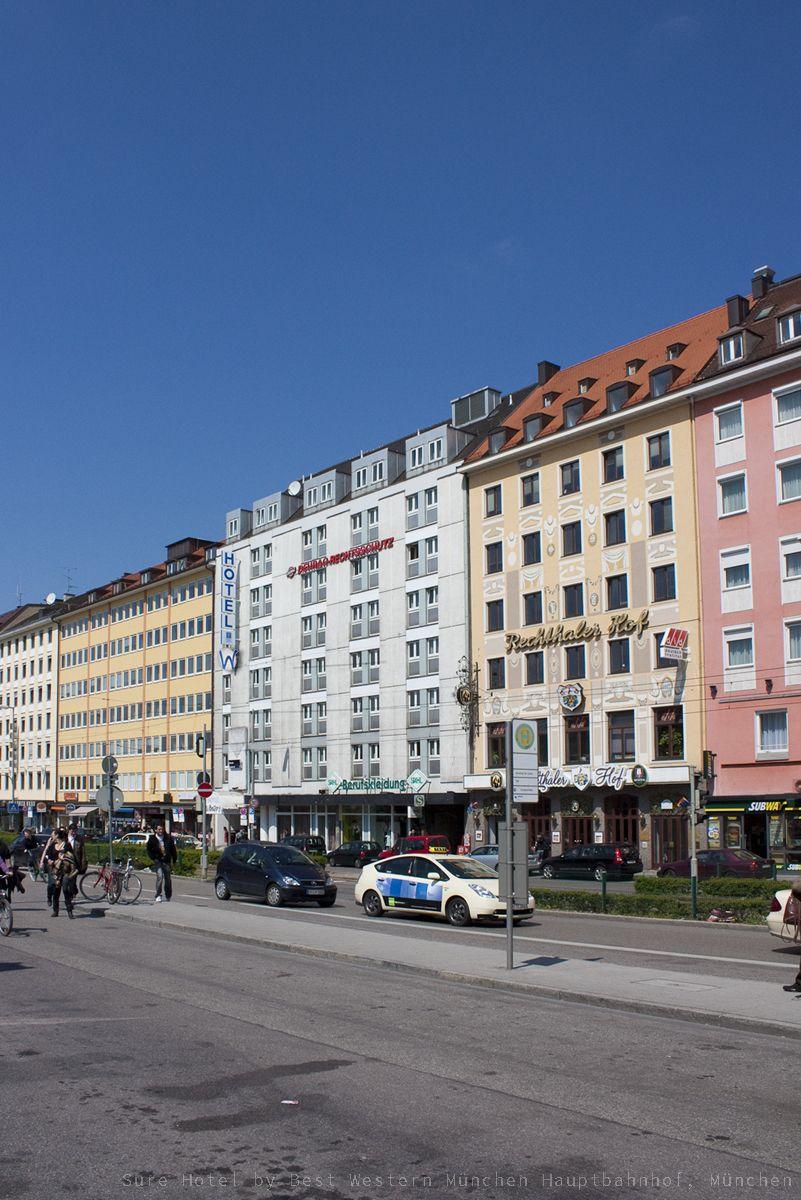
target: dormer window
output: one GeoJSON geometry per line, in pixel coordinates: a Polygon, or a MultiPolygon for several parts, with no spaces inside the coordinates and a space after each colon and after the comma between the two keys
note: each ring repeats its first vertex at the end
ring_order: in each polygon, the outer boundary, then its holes
{"type": "Polygon", "coordinates": [[[234,518],[228,521],[228,536],[233,537],[237,535],[239,523],[238,518],[234,518]]]}
{"type": "Polygon", "coordinates": [[[744,356],[744,337],[742,332],[738,332],[719,339],[719,358],[721,365],[727,365],[743,358],[744,356]]]}
{"type": "Polygon", "coordinates": [[[305,505],[308,508],[316,506],[318,502],[318,489],[316,486],[308,489],[307,488],[305,505]]]}
{"type": "Polygon", "coordinates": [[[356,470],[354,484],[355,489],[360,489],[367,486],[368,478],[368,471],[367,467],[363,467],[356,470]]]}
{"type": "Polygon", "coordinates": [[[592,386],[596,381],[596,379],[589,377],[585,377],[579,381],[578,388],[580,396],[587,394],[592,386]]]}
{"type": "Polygon", "coordinates": [[[333,500],[333,481],[327,481],[321,485],[321,502],[327,502],[333,500]]]}
{"type": "Polygon", "coordinates": [[[507,431],[502,429],[491,433],[489,441],[489,449],[492,454],[498,453],[502,449],[506,442],[507,438],[507,431]]]}
{"type": "Polygon", "coordinates": [[[626,375],[631,376],[637,373],[641,369],[644,364],[644,360],[638,359],[631,359],[626,364],[626,375]]]}
{"type": "Polygon", "coordinates": [[[545,407],[550,407],[558,397],[560,393],[556,391],[550,391],[543,394],[543,403],[545,407]]]}
{"type": "Polygon", "coordinates": [[[577,425],[584,415],[586,411],[586,406],[584,401],[578,400],[565,405],[564,410],[564,426],[567,430],[577,425]]]}
{"type": "Polygon", "coordinates": [[[665,395],[675,380],[677,372],[675,367],[662,367],[650,373],[650,394],[651,398],[658,398],[665,395]]]}
{"type": "Polygon", "coordinates": [[[523,429],[524,441],[528,443],[534,440],[542,430],[543,426],[543,417],[540,413],[536,415],[528,418],[524,422],[523,429]]]}
{"type": "Polygon", "coordinates": [[[675,342],[667,347],[667,360],[676,360],[686,348],[686,344],[679,342],[675,342]]]}
{"type": "Polygon", "coordinates": [[[373,483],[378,483],[384,480],[384,462],[380,460],[372,464],[372,479],[373,483]]]}
{"type": "Polygon", "coordinates": [[[148,584],[151,580],[151,571],[147,570],[140,573],[140,584],[148,584]]]}
{"type": "Polygon", "coordinates": [[[801,310],[799,310],[780,317],[777,322],[778,326],[779,342],[783,344],[801,338],[801,310]]]}
{"type": "Polygon", "coordinates": [[[619,411],[625,404],[632,394],[633,386],[627,382],[620,382],[609,387],[606,392],[607,404],[607,413],[611,414],[619,411]]]}
{"type": "MultiPolygon", "coordinates": [[[[87,596],[87,601],[90,605],[95,602],[97,597],[95,591],[90,591],[87,596]]],[[[142,581],[145,582],[145,580],[142,581]]]]}

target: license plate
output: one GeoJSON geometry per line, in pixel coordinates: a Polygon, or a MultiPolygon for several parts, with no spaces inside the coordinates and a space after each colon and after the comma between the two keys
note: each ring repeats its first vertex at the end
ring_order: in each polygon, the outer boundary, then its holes
{"type": "Polygon", "coordinates": [[[308,895],[324,895],[324,888],[310,888],[306,890],[308,895]]]}

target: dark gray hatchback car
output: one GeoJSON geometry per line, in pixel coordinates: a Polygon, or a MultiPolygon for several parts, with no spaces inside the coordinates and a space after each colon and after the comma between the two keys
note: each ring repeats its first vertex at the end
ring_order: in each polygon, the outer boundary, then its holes
{"type": "Polygon", "coordinates": [[[330,907],[335,903],[337,891],[336,885],[326,871],[298,849],[284,844],[241,842],[225,849],[218,862],[215,883],[215,893],[220,900],[229,900],[233,894],[261,899],[274,908],[288,902],[315,902],[322,907],[330,907]]]}

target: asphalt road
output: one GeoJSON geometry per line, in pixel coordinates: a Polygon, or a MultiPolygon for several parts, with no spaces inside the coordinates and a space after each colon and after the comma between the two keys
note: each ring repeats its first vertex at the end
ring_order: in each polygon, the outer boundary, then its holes
{"type": "MultiPolygon", "coordinates": [[[[542,956],[597,959],[622,965],[657,966],[690,974],[704,974],[775,982],[777,987],[793,978],[797,968],[799,947],[773,938],[765,927],[676,922],[584,914],[568,914],[542,909],[515,931],[515,941],[520,959],[542,956]]],[[[505,931],[498,925],[480,925],[461,931],[426,915],[403,913],[382,918],[382,930],[391,930],[394,936],[445,940],[468,945],[480,938],[503,942],[505,931]]],[[[373,923],[354,902],[354,872],[347,879],[339,875],[337,905],[325,911],[313,905],[280,908],[280,915],[302,923],[344,921],[351,925],[373,923]]],[[[239,899],[221,903],[214,895],[211,883],[174,878],[175,896],[192,903],[217,906],[222,903],[258,911],[268,924],[274,912],[255,900],[239,899]]],[[[144,872],[143,903],[152,899],[154,888],[151,874],[144,872]]]]}
{"type": "Polygon", "coordinates": [[[3,1196],[35,1198],[74,1194],[96,1200],[137,1195],[193,1196],[226,1191],[244,1197],[326,1197],[332,1200],[376,1200],[383,1197],[643,1197],[653,1191],[728,1198],[745,1190],[728,1179],[753,1179],[752,1190],[769,1197],[798,1195],[801,1177],[794,1084],[795,1044],[775,1035],[747,1033],[413,977],[407,973],[319,959],[106,919],[101,906],[82,905],[75,920],[48,918],[41,897],[27,895],[18,907],[16,933],[0,943],[4,1019],[0,1049],[6,1103],[0,1166],[3,1196]]]}

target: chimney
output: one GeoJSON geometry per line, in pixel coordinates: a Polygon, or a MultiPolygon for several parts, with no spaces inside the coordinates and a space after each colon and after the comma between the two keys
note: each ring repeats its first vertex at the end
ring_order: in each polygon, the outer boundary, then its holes
{"type": "Polygon", "coordinates": [[[775,272],[770,266],[764,266],[756,269],[753,273],[751,283],[752,294],[755,300],[763,298],[767,293],[773,284],[775,272]]]}
{"type": "Polygon", "coordinates": [[[560,371],[560,366],[547,360],[543,360],[538,363],[537,370],[537,374],[538,386],[544,386],[554,375],[560,371]]]}
{"type": "Polygon", "coordinates": [[[726,299],[729,328],[741,325],[748,316],[749,306],[748,301],[742,295],[736,295],[726,299]]]}

